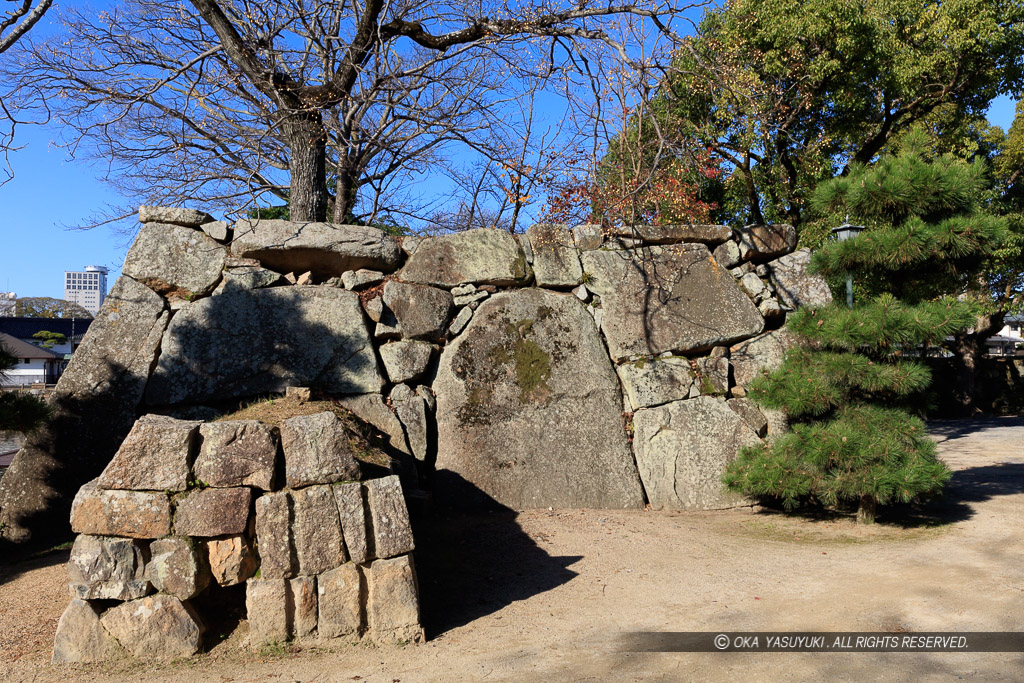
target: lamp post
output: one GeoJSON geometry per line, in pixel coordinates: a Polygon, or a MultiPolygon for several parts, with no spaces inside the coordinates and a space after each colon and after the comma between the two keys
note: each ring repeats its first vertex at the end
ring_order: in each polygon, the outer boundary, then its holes
{"type": "MultiPolygon", "coordinates": [[[[850,225],[848,215],[845,222],[842,225],[830,230],[835,237],[840,242],[855,238],[861,232],[866,228],[863,226],[850,225]]],[[[848,308],[853,308],[853,294],[852,275],[848,274],[846,283],[847,299],[848,308]]]]}

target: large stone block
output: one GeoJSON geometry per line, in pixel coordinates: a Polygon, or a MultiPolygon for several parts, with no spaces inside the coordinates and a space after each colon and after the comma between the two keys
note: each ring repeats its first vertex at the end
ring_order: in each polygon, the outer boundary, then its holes
{"type": "Polygon", "coordinates": [[[354,563],[346,563],[318,577],[318,608],[319,612],[318,631],[321,638],[335,638],[359,635],[363,627],[362,591],[360,574],[354,563]]]}
{"type": "Polygon", "coordinates": [[[679,224],[675,225],[653,225],[619,226],[611,229],[611,234],[616,236],[638,238],[650,244],[703,243],[709,245],[719,244],[729,239],[732,235],[732,229],[725,225],[693,224],[679,224]]]}
{"type": "Polygon", "coordinates": [[[204,485],[215,487],[249,486],[262,490],[269,490],[273,488],[278,445],[278,438],[275,428],[254,420],[250,421],[227,421],[206,423],[200,426],[201,446],[193,467],[196,479],[204,485]]]}
{"type": "Polygon", "coordinates": [[[256,501],[255,507],[256,515],[256,533],[261,564],[260,568],[261,576],[266,579],[290,578],[295,575],[297,565],[291,535],[291,498],[287,492],[262,495],[256,501]]]}
{"type": "Polygon", "coordinates": [[[422,375],[427,369],[433,354],[437,347],[432,344],[421,341],[411,340],[403,340],[382,345],[379,349],[380,356],[391,382],[397,384],[416,379],[422,375]]]}
{"type": "Polygon", "coordinates": [[[157,405],[215,400],[285,391],[286,386],[315,386],[332,393],[366,393],[379,391],[384,382],[364,322],[357,294],[329,287],[277,287],[254,290],[226,289],[213,296],[197,301],[178,312],[164,335],[159,362],[152,375],[146,397],[150,404],[157,405]]]}
{"type": "Polygon", "coordinates": [[[166,207],[141,205],[139,209],[139,223],[164,223],[190,227],[198,227],[204,224],[215,221],[213,217],[206,213],[198,210],[180,207],[166,207]]]}
{"type": "Polygon", "coordinates": [[[785,224],[773,224],[771,225],[750,225],[738,230],[741,257],[745,260],[751,260],[757,262],[764,262],[791,252],[796,248],[798,237],[795,227],[785,224]]]}
{"type": "Polygon", "coordinates": [[[343,424],[334,413],[327,411],[321,413],[291,418],[282,421],[280,427],[287,485],[292,488],[313,485],[356,480],[360,479],[360,467],[353,454],[349,436],[343,424]]]}
{"type": "Polygon", "coordinates": [[[786,351],[796,343],[795,337],[785,329],[777,329],[735,345],[729,350],[734,382],[745,389],[758,377],[771,372],[778,368],[784,359],[786,351]]]}
{"type": "Polygon", "coordinates": [[[246,611],[249,628],[249,645],[255,649],[265,645],[285,642],[291,637],[292,629],[291,617],[292,613],[289,582],[284,578],[264,579],[251,579],[246,582],[246,611]]]}
{"type": "Polygon", "coordinates": [[[416,459],[423,461],[427,460],[429,447],[428,436],[428,418],[427,403],[423,396],[415,394],[408,385],[400,384],[393,388],[389,397],[391,403],[404,428],[407,440],[412,454],[416,459]]]}
{"type": "Polygon", "coordinates": [[[135,656],[149,660],[192,656],[199,651],[204,628],[202,623],[191,607],[172,596],[160,594],[124,603],[109,609],[101,618],[102,625],[117,641],[135,656]]]}
{"type": "Polygon", "coordinates": [[[146,576],[159,592],[169,594],[181,600],[189,600],[199,594],[209,583],[210,576],[203,558],[197,550],[195,541],[188,538],[167,538],[153,541],[150,547],[151,559],[146,569],[146,576]]]}
{"type": "Polygon", "coordinates": [[[259,563],[246,535],[236,535],[224,538],[205,540],[207,562],[213,580],[222,586],[230,586],[242,583],[255,574],[259,563]]]}
{"type": "Polygon", "coordinates": [[[565,225],[547,224],[538,224],[530,227],[526,233],[534,256],[533,267],[537,285],[544,287],[573,287],[581,282],[583,273],[578,252],[571,233],[565,225]]]}
{"type": "Polygon", "coordinates": [[[831,290],[823,277],[807,273],[811,258],[810,249],[801,249],[784,256],[770,263],[772,283],[775,287],[780,303],[787,308],[792,309],[802,306],[814,307],[827,305],[833,301],[831,290]]]}
{"type": "Polygon", "coordinates": [[[330,486],[311,486],[291,492],[293,509],[292,530],[293,539],[298,565],[298,574],[312,576],[334,568],[346,561],[346,557],[339,515],[333,492],[330,486]]]}
{"type": "Polygon", "coordinates": [[[97,608],[84,600],[73,599],[62,615],[57,626],[51,663],[56,664],[101,662],[115,657],[122,650],[117,642],[102,626],[97,608]]]}
{"type": "Polygon", "coordinates": [[[108,489],[183,491],[187,489],[191,478],[190,466],[199,426],[198,422],[182,420],[156,415],[144,415],[137,421],[114,457],[104,470],[99,479],[98,487],[108,489]]]}
{"type": "Polygon", "coordinates": [[[171,504],[166,493],[98,489],[94,480],[82,487],[72,503],[71,526],[75,533],[103,536],[120,536],[132,538],[158,538],[169,534],[171,530],[171,504]]]}
{"type": "Polygon", "coordinates": [[[726,465],[734,459],[739,449],[745,446],[759,444],[760,440],[748,424],[721,400],[706,395],[696,398],[638,411],[634,415],[634,447],[637,463],[651,506],[655,509],[685,510],[692,509],[719,509],[742,504],[745,499],[726,490],[720,481],[726,465]]]}
{"type": "Polygon", "coordinates": [[[386,318],[381,322],[394,326],[405,339],[436,339],[442,336],[450,317],[453,304],[453,297],[449,292],[432,287],[395,281],[390,281],[385,284],[383,291],[383,303],[394,316],[394,320],[386,318]]]}
{"type": "Polygon", "coordinates": [[[688,395],[694,380],[694,375],[688,359],[680,357],[644,359],[618,366],[616,369],[633,411],[674,401],[685,399],[688,395]]]}
{"type": "Polygon", "coordinates": [[[370,524],[372,528],[373,546],[372,555],[377,558],[384,559],[411,552],[415,547],[406,504],[398,475],[369,480],[363,483],[367,493],[367,502],[370,513],[370,524]]]}
{"type": "Polygon", "coordinates": [[[267,267],[280,272],[311,272],[320,277],[340,276],[346,271],[364,268],[390,272],[398,264],[400,253],[396,240],[373,227],[310,222],[296,222],[260,219],[238,221],[234,228],[234,238],[230,246],[232,255],[257,259],[267,267]]]}
{"type": "Polygon", "coordinates": [[[354,564],[364,564],[370,557],[368,544],[367,523],[362,485],[356,482],[351,482],[332,486],[341,523],[346,550],[349,558],[354,564]]]}
{"type": "Polygon", "coordinates": [[[622,401],[618,381],[592,317],[577,297],[534,288],[499,293],[483,302],[464,333],[445,348],[433,388],[437,398],[438,451],[437,460],[439,496],[450,504],[479,504],[488,498],[515,509],[545,507],[642,508],[643,496],[622,423],[622,401]]]}
{"type": "Polygon", "coordinates": [[[288,584],[289,592],[289,603],[292,611],[291,615],[292,633],[295,638],[307,638],[315,634],[318,624],[318,609],[317,578],[312,576],[301,576],[289,580],[288,584]]]}
{"type": "Polygon", "coordinates": [[[415,642],[423,640],[423,630],[419,622],[419,599],[415,572],[409,554],[391,559],[374,561],[365,571],[368,591],[366,611],[370,637],[379,642],[415,642]]]}
{"type": "Polygon", "coordinates": [[[401,422],[394,412],[386,404],[380,394],[365,394],[361,395],[341,397],[337,399],[340,404],[360,419],[376,427],[386,439],[389,446],[410,456],[412,452],[407,444],[401,422]]]}
{"type": "Polygon", "coordinates": [[[80,487],[97,476],[109,462],[136,420],[136,409],[145,389],[148,376],[169,317],[165,301],[158,295],[130,278],[122,277],[115,284],[90,328],[81,347],[77,349],[51,397],[54,414],[47,424],[27,435],[24,446],[0,481],[0,539],[21,542],[28,540],[38,529],[48,536],[66,529],[71,502],[80,487]]]}
{"type": "Polygon", "coordinates": [[[447,287],[451,287],[466,283],[504,285],[524,284],[532,274],[516,238],[505,231],[493,229],[475,229],[452,234],[423,239],[400,272],[401,279],[408,282],[447,287]]]}
{"type": "Polygon", "coordinates": [[[89,599],[130,600],[142,597],[153,591],[146,577],[146,548],[135,540],[113,537],[94,536],[82,534],[75,540],[67,567],[70,582],[69,587],[71,597],[84,600],[89,599]]]}
{"type": "Polygon", "coordinates": [[[732,276],[713,260],[705,245],[686,244],[675,246],[633,250],[589,251],[582,254],[584,269],[593,276],[587,287],[601,296],[603,311],[602,326],[612,358],[618,362],[637,355],[657,355],[667,351],[692,351],[732,342],[754,335],[763,330],[764,322],[756,307],[738,286],[732,276]]]}
{"type": "Polygon", "coordinates": [[[252,502],[252,490],[246,487],[236,488],[210,488],[193,491],[177,499],[174,520],[175,533],[183,536],[212,537],[244,533],[248,527],[252,502]]]}
{"type": "Polygon", "coordinates": [[[211,292],[220,280],[226,254],[226,248],[203,232],[193,228],[161,223],[147,223],[142,226],[125,259],[122,272],[162,294],[173,294],[182,299],[187,299],[194,295],[202,296],[211,292]]]}

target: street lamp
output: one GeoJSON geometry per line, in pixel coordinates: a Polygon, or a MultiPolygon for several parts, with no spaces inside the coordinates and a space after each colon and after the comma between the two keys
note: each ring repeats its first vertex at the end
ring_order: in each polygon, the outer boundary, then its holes
{"type": "MultiPolygon", "coordinates": [[[[849,215],[843,224],[830,230],[836,239],[840,242],[855,238],[861,232],[866,228],[863,226],[850,225],[849,220],[849,215]]],[[[848,308],[853,308],[853,294],[852,275],[848,274],[846,283],[847,299],[848,308]]]]}

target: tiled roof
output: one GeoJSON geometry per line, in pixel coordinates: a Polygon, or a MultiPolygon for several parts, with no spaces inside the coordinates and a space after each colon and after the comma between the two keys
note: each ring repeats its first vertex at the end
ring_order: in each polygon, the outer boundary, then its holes
{"type": "Polygon", "coordinates": [[[43,318],[21,317],[0,317],[0,333],[5,333],[19,339],[31,339],[36,332],[45,331],[63,334],[68,337],[74,336],[79,337],[85,333],[93,321],[93,318],[43,318]]]}
{"type": "Polygon", "coordinates": [[[58,354],[46,349],[30,344],[8,334],[0,332],[0,345],[3,345],[7,351],[19,359],[40,359],[53,360],[62,358],[64,354],[58,354]]]}

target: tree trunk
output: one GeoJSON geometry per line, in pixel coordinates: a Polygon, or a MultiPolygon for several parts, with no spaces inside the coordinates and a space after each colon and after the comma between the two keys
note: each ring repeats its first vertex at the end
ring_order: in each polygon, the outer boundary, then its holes
{"type": "Polygon", "coordinates": [[[333,223],[348,224],[355,222],[354,212],[357,192],[358,173],[339,162],[336,171],[336,183],[333,216],[333,223]]]}
{"type": "Polygon", "coordinates": [[[998,313],[993,315],[981,316],[977,319],[974,332],[954,336],[953,348],[956,358],[957,380],[955,394],[959,414],[969,416],[977,412],[976,379],[978,362],[984,351],[985,340],[999,330],[1003,326],[1004,313],[998,313]]]}
{"type": "Polygon", "coordinates": [[[320,113],[316,111],[289,111],[282,114],[282,126],[289,149],[290,192],[289,196],[290,216],[292,221],[327,221],[329,195],[326,183],[325,160],[326,156],[326,133],[320,113]]]}
{"type": "Polygon", "coordinates": [[[857,514],[857,524],[872,524],[875,522],[877,501],[873,495],[869,494],[863,494],[860,498],[860,502],[857,514]]]}

